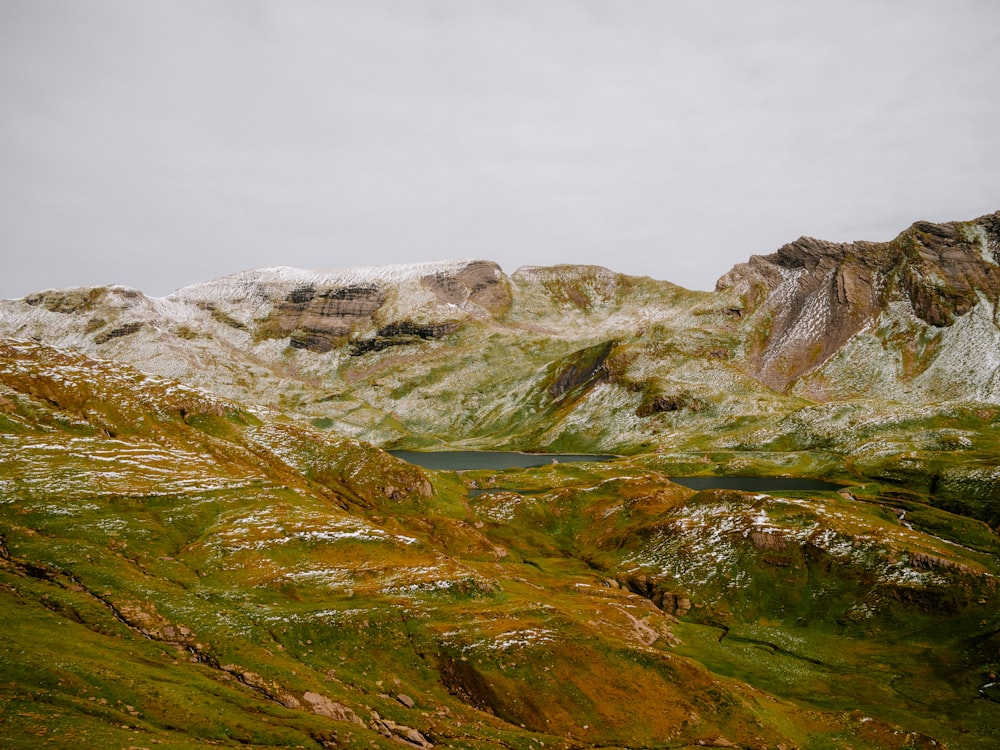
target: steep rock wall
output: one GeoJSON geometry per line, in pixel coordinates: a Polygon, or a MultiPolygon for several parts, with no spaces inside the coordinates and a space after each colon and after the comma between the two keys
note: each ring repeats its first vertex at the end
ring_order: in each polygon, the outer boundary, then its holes
{"type": "Polygon", "coordinates": [[[966,223],[933,224],[919,221],[890,243],[833,243],[803,237],[767,256],[754,256],[719,279],[716,289],[739,299],[731,314],[739,320],[744,333],[747,371],[765,384],[781,392],[839,352],[854,336],[874,323],[893,301],[907,300],[912,317],[938,329],[948,327],[978,304],[981,296],[995,301],[1000,295],[1000,212],[966,223]]]}

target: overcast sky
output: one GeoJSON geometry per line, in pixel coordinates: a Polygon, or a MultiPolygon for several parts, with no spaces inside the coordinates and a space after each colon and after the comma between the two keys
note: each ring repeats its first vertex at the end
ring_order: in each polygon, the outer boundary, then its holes
{"type": "Polygon", "coordinates": [[[471,257],[493,259],[509,272],[522,265],[590,263],[708,290],[734,264],[805,235],[834,240],[888,240],[915,220],[965,220],[1000,209],[1000,3],[995,0],[714,1],[616,0],[0,0],[0,298],[18,297],[43,288],[119,282],[158,297],[180,286],[259,266],[330,268],[471,257]]]}

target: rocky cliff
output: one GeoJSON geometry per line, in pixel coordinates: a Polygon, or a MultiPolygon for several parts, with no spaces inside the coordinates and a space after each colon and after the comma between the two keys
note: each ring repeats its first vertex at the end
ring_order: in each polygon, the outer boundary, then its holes
{"type": "Polygon", "coordinates": [[[862,331],[877,328],[890,314],[894,302],[903,302],[915,333],[949,328],[981,304],[992,318],[1000,289],[1000,212],[970,222],[941,224],[917,222],[891,242],[836,244],[804,237],[767,256],[755,256],[747,263],[738,265],[718,281],[717,291],[733,293],[740,301],[730,312],[745,322],[748,371],[762,382],[781,391],[829,360],[862,331]]]}

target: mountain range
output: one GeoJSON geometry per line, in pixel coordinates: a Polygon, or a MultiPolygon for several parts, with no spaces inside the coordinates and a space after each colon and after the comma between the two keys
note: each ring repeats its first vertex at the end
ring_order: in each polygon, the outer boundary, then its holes
{"type": "Polygon", "coordinates": [[[6,633],[0,644],[0,724],[12,747],[250,747],[665,748],[705,746],[759,748],[995,747],[1000,741],[1000,619],[997,590],[1000,506],[1000,212],[962,223],[916,223],[889,242],[830,243],[805,237],[731,269],[709,293],[592,266],[526,267],[508,275],[493,261],[473,260],[317,272],[282,267],[247,271],[153,298],[119,285],[47,291],[0,302],[0,583],[6,633]],[[428,470],[389,455],[386,450],[485,450],[606,454],[606,460],[552,463],[528,469],[428,470]],[[691,475],[819,478],[836,484],[825,490],[688,489],[679,481],[691,475]]]}

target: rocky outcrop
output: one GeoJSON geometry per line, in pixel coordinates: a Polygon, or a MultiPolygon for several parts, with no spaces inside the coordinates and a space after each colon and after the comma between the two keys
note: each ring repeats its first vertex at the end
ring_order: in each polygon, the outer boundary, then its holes
{"type": "Polygon", "coordinates": [[[980,293],[993,300],[1000,296],[1000,212],[966,223],[933,224],[919,221],[890,243],[833,243],[803,237],[767,256],[753,256],[748,263],[739,264],[717,282],[716,289],[739,301],[737,305],[727,304],[724,311],[745,331],[748,370],[760,381],[777,390],[786,390],[793,382],[831,357],[861,330],[873,323],[891,301],[907,300],[915,317],[932,326],[948,327],[978,304],[980,293]]]}
{"type": "Polygon", "coordinates": [[[891,261],[884,248],[870,243],[836,244],[808,238],[801,238],[770,256],[753,258],[747,263],[736,267],[718,282],[717,290],[733,290],[741,300],[740,317],[749,321],[747,356],[752,375],[778,391],[831,356],[880,312],[885,302],[885,289],[880,280],[891,261]]]}
{"type": "MultiPolygon", "coordinates": [[[[454,320],[441,320],[440,307],[450,306],[479,317],[485,313],[491,316],[503,316],[512,302],[507,278],[497,264],[486,261],[457,262],[356,270],[335,274],[312,274],[292,269],[279,269],[242,280],[237,277],[221,281],[237,292],[271,308],[259,324],[257,338],[287,338],[291,347],[316,353],[325,353],[348,344],[353,337],[366,336],[352,343],[352,354],[357,355],[442,336],[458,327],[454,320]],[[432,322],[418,324],[402,317],[416,314],[427,315],[432,322]],[[374,337],[370,334],[380,322],[382,326],[374,337]],[[252,294],[243,287],[253,288],[252,294]]],[[[241,321],[212,302],[200,299],[195,302],[216,320],[241,330],[241,321]]]]}
{"type": "Polygon", "coordinates": [[[751,541],[756,549],[766,551],[785,551],[788,547],[788,540],[779,534],[771,531],[753,530],[750,535],[751,541]]]}
{"type": "Polygon", "coordinates": [[[495,315],[503,314],[511,306],[511,294],[506,278],[498,264],[487,261],[471,261],[459,270],[443,269],[424,276],[420,280],[421,286],[433,292],[441,303],[462,306],[468,303],[472,303],[495,315]]]}
{"type": "Polygon", "coordinates": [[[50,311],[65,314],[83,313],[94,309],[100,305],[108,303],[108,298],[113,298],[117,307],[127,307],[145,297],[140,291],[123,287],[114,286],[110,287],[85,287],[60,290],[48,290],[32,294],[24,298],[24,302],[29,305],[42,307],[50,311]]]}
{"type": "Polygon", "coordinates": [[[377,711],[371,711],[372,728],[383,736],[399,744],[412,747],[426,749],[435,747],[424,735],[414,728],[396,722],[387,718],[383,718],[377,711]]]}
{"type": "Polygon", "coordinates": [[[579,351],[571,355],[563,362],[548,388],[549,395],[554,398],[559,398],[568,392],[587,384],[594,384],[605,380],[610,376],[605,367],[607,359],[615,345],[615,341],[608,341],[579,351]]]}
{"type": "Polygon", "coordinates": [[[365,726],[364,722],[353,710],[318,693],[307,691],[301,696],[313,713],[336,721],[349,722],[361,726],[365,726]]]}
{"type": "Polygon", "coordinates": [[[139,322],[131,322],[123,325],[103,332],[94,337],[94,343],[100,345],[106,343],[110,340],[134,334],[141,330],[143,323],[139,322]]]}
{"type": "Polygon", "coordinates": [[[677,616],[683,616],[689,613],[692,607],[692,602],[686,595],[668,590],[669,583],[644,574],[626,573],[618,577],[617,584],[622,588],[650,600],[658,609],[677,616]]]}
{"type": "Polygon", "coordinates": [[[351,356],[359,356],[367,353],[381,351],[391,347],[407,345],[440,338],[458,330],[459,324],[455,322],[450,322],[435,324],[419,324],[408,321],[400,321],[380,328],[375,337],[362,339],[353,344],[351,350],[351,356]]]}
{"type": "Polygon", "coordinates": [[[938,327],[950,326],[957,317],[964,315],[977,304],[980,291],[993,299],[1000,291],[1000,268],[998,259],[1000,243],[1000,212],[966,225],[952,223],[946,224],[916,223],[896,240],[903,252],[905,261],[901,270],[901,282],[917,316],[929,324],[938,327]]]}
{"type": "Polygon", "coordinates": [[[291,347],[319,353],[326,353],[333,349],[340,340],[345,339],[360,325],[369,321],[385,300],[385,291],[374,285],[356,285],[318,290],[315,286],[305,286],[292,290],[274,310],[265,327],[272,336],[280,338],[288,336],[291,347]]]}
{"type": "Polygon", "coordinates": [[[687,393],[677,394],[648,394],[634,413],[639,417],[648,417],[658,413],[688,410],[695,412],[701,411],[704,407],[703,402],[687,393]]]}

